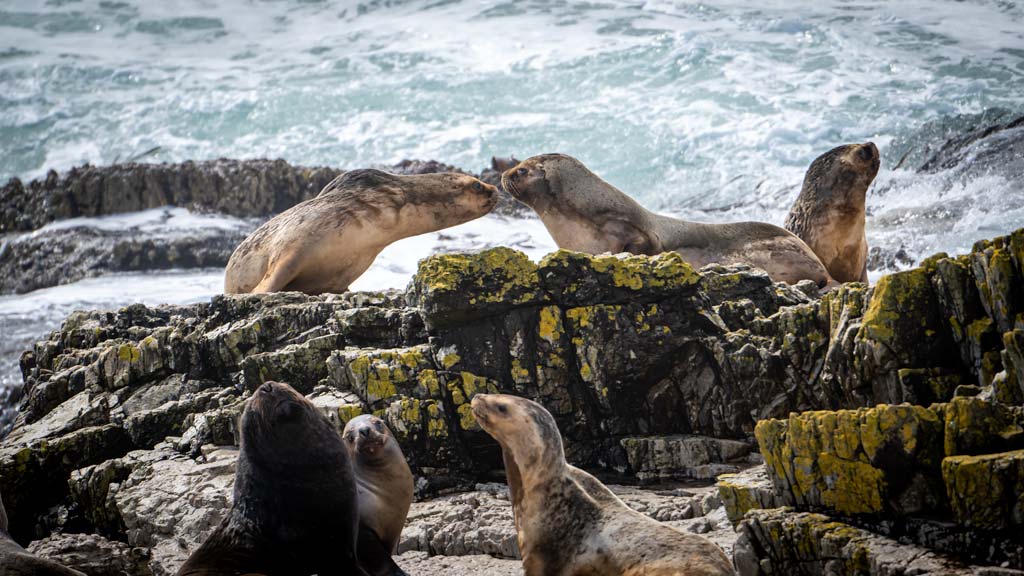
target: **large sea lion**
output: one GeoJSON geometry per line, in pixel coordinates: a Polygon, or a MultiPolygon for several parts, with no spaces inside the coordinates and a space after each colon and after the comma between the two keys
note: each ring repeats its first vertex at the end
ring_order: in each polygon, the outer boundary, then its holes
{"type": "Polygon", "coordinates": [[[29,553],[8,534],[8,520],[2,500],[0,498],[0,575],[7,576],[85,576],[82,572],[70,569],[50,560],[38,557],[29,553]]]}
{"type": "Polygon", "coordinates": [[[471,402],[473,415],[480,426],[498,441],[502,449],[525,576],[705,576],[734,574],[731,563],[719,547],[704,537],[679,531],[632,510],[594,477],[566,462],[559,432],[551,414],[537,403],[516,396],[477,394],[471,402]]]}
{"type": "Polygon", "coordinates": [[[357,566],[356,546],[358,512],[355,480],[349,454],[335,428],[315,406],[287,384],[268,382],[261,385],[247,402],[241,420],[241,443],[235,478],[233,505],[224,521],[188,559],[178,572],[179,576],[219,576],[237,574],[346,576],[364,574],[357,566]]]}
{"type": "Polygon", "coordinates": [[[381,250],[397,240],[457,225],[487,214],[497,202],[497,189],[470,176],[456,173],[441,173],[401,176],[371,169],[348,171],[327,185],[317,197],[301,202],[265,223],[252,233],[236,248],[226,267],[225,293],[259,293],[293,290],[309,293],[342,292],[370,266],[381,250]]]}
{"type": "Polygon", "coordinates": [[[764,269],[773,280],[793,284],[806,279],[812,280],[822,287],[833,283],[825,267],[811,249],[794,234],[771,224],[756,222],[709,224],[686,221],[656,214],[647,210],[631,198],[592,172],[579,160],[563,154],[544,154],[529,158],[503,174],[502,184],[513,196],[534,209],[559,247],[592,254],[626,252],[651,255],[667,251],[677,251],[692,265],[699,267],[712,263],[742,263],[764,269]]]}
{"type": "Polygon", "coordinates": [[[867,283],[867,263],[868,247],[865,234],[865,205],[866,193],[880,167],[879,151],[872,142],[852,144],[837,147],[823,154],[814,160],[807,171],[800,194],[785,221],[785,228],[800,237],[816,254],[836,281],[843,282],[859,281],[867,283]]]}
{"type": "Polygon", "coordinates": [[[414,493],[414,479],[405,457],[392,433],[381,419],[372,415],[360,415],[346,423],[342,436],[351,454],[358,491],[359,528],[358,545],[358,555],[361,567],[372,576],[396,576],[405,574],[394,562],[391,557],[396,551],[414,493]]]}

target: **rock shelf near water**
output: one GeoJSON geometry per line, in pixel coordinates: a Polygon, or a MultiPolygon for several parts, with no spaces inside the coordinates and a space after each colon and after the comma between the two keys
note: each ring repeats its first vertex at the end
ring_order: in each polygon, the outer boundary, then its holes
{"type": "Polygon", "coordinates": [[[1024,231],[977,244],[971,255],[931,257],[919,268],[884,277],[872,288],[853,283],[821,296],[812,284],[773,284],[763,272],[739,267],[692,268],[677,255],[594,257],[560,250],[537,264],[507,247],[424,259],[408,291],[314,296],[292,293],[216,297],[209,303],[176,307],[131,306],[114,312],[80,312],[21,358],[26,394],[17,425],[0,446],[0,484],[15,539],[65,560],[72,539],[91,539],[83,549],[110,555],[119,566],[143,566],[137,573],[168,574],[212,530],[229,505],[238,415],[249,393],[266,380],[287,381],[309,397],[340,426],[355,414],[373,411],[388,421],[416,473],[419,498],[402,541],[409,566],[427,566],[424,554],[460,556],[481,567],[516,554],[504,491],[486,482],[503,479],[499,448],[475,423],[468,402],[479,391],[514,393],[541,401],[559,421],[569,460],[615,483],[641,483],[641,488],[621,489],[624,500],[653,517],[713,536],[735,555],[743,574],[914,574],[948,568],[966,574],[1011,574],[1024,567],[1019,527],[1024,517],[1024,415],[1024,231]],[[710,479],[722,474],[715,492],[674,492],[643,484],[710,479]]]}

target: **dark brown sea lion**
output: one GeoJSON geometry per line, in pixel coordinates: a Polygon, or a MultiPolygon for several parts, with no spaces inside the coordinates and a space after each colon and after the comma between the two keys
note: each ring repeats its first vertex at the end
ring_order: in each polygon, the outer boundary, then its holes
{"type": "Polygon", "coordinates": [[[594,477],[566,462],[560,435],[553,417],[539,404],[516,396],[477,394],[471,404],[474,416],[481,427],[498,441],[502,449],[525,576],[713,576],[734,574],[731,563],[719,547],[704,537],[679,531],[632,510],[594,477]]]}
{"type": "Polygon", "coordinates": [[[592,254],[626,252],[652,255],[667,251],[679,252],[692,266],[699,267],[712,263],[729,264],[737,263],[748,264],[765,270],[773,280],[793,284],[808,278],[822,287],[834,284],[825,267],[811,249],[795,235],[777,226],[759,222],[708,224],[686,221],[656,214],[645,209],[631,198],[592,172],[579,160],[563,154],[545,154],[529,158],[503,174],[502,186],[515,197],[535,210],[559,247],[592,254]]]}
{"type": "Polygon", "coordinates": [[[868,281],[867,272],[868,245],[865,234],[865,207],[866,193],[878,172],[880,165],[879,151],[872,142],[852,144],[837,147],[823,154],[814,160],[807,171],[800,194],[786,219],[785,228],[798,236],[807,243],[825,265],[833,278],[839,282],[868,281]]]}
{"type": "Polygon", "coordinates": [[[441,173],[401,176],[371,169],[347,171],[333,181],[316,197],[298,204],[266,222],[243,241],[233,253],[226,267],[225,293],[260,293],[293,290],[314,294],[344,292],[372,263],[381,250],[397,240],[457,225],[487,214],[497,202],[497,189],[470,176],[456,173],[441,173]]]}
{"type": "Polygon", "coordinates": [[[357,566],[356,545],[358,512],[355,480],[349,454],[336,430],[317,408],[287,384],[266,382],[257,389],[247,403],[241,419],[241,443],[235,478],[233,505],[224,521],[188,559],[178,572],[179,576],[218,576],[240,574],[346,576],[364,574],[357,566]]]}
{"type": "Polygon", "coordinates": [[[31,554],[11,538],[8,532],[8,520],[2,500],[0,498],[0,575],[7,576],[86,576],[81,572],[67,568],[55,562],[31,554]]]}
{"type": "Polygon", "coordinates": [[[351,454],[358,491],[359,526],[358,553],[360,564],[371,576],[397,576],[406,574],[394,562],[391,557],[396,551],[414,493],[414,479],[405,457],[392,433],[381,419],[372,415],[362,415],[354,418],[347,423],[342,436],[351,454]]]}

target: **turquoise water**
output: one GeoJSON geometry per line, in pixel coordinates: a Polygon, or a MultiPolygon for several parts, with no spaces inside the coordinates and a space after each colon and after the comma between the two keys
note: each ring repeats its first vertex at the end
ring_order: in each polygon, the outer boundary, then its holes
{"type": "MultiPolygon", "coordinates": [[[[677,2],[395,1],[355,2],[207,0],[147,1],[76,0],[0,1],[0,180],[35,177],[85,162],[104,164],[140,157],[148,161],[280,157],[297,164],[351,167],[393,163],[405,158],[435,159],[470,169],[481,169],[493,155],[524,157],[550,151],[570,153],[652,209],[707,221],[757,219],[781,224],[812,158],[838,144],[873,139],[882,151],[883,167],[868,198],[868,242],[892,252],[902,248],[912,261],[940,250],[965,251],[976,240],[1024,226],[1024,158],[1006,157],[981,169],[960,166],[926,175],[893,167],[911,143],[942,143],[940,126],[955,135],[967,116],[997,108],[1024,114],[1024,9],[1013,2],[989,1],[677,2]]],[[[198,301],[219,290],[219,271],[172,271],[87,280],[67,287],[0,299],[0,331],[7,339],[0,353],[0,397],[18,381],[17,354],[74,308],[116,307],[130,302],[198,301]],[[190,288],[153,292],[152,283],[190,288]]],[[[540,224],[493,219],[467,225],[464,230],[396,244],[355,285],[363,289],[403,286],[424,252],[507,243],[540,254],[553,246],[540,224]]]]}

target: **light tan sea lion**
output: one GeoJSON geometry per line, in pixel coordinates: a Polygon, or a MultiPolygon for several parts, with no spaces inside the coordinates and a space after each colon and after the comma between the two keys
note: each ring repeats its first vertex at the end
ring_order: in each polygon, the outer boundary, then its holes
{"type": "Polygon", "coordinates": [[[226,268],[225,293],[259,293],[294,290],[311,294],[344,292],[372,263],[381,250],[397,240],[457,225],[487,214],[497,201],[497,189],[470,176],[456,173],[442,173],[401,176],[370,169],[348,171],[330,183],[317,197],[300,203],[266,222],[242,242],[231,256],[226,268]]]}
{"type": "Polygon", "coordinates": [[[354,418],[347,423],[342,435],[351,455],[358,491],[359,526],[358,555],[361,567],[372,576],[397,576],[406,574],[392,561],[392,556],[396,551],[414,493],[414,479],[405,457],[392,433],[381,419],[372,415],[362,415],[354,418]]]}
{"type": "Polygon", "coordinates": [[[535,210],[559,247],[592,254],[626,252],[651,255],[667,251],[679,252],[687,262],[696,267],[712,263],[728,264],[739,263],[751,265],[766,271],[773,280],[793,284],[808,278],[822,287],[834,284],[825,267],[811,249],[795,235],[777,226],[758,222],[745,222],[722,224],[706,224],[675,219],[650,212],[624,193],[595,174],[577,159],[561,154],[544,154],[529,158],[503,174],[502,186],[515,197],[535,210]]]}
{"type": "Polygon", "coordinates": [[[786,219],[785,227],[806,242],[824,264],[833,278],[839,282],[868,281],[867,272],[868,245],[865,234],[865,201],[867,192],[880,167],[879,151],[872,142],[852,144],[837,147],[816,158],[807,171],[800,194],[786,219]]]}
{"type": "Polygon", "coordinates": [[[734,574],[730,561],[719,547],[706,538],[674,529],[631,509],[594,477],[566,462],[560,435],[553,417],[541,405],[526,399],[505,395],[477,394],[471,402],[473,414],[480,426],[498,441],[502,449],[525,576],[717,576],[734,574]]]}

